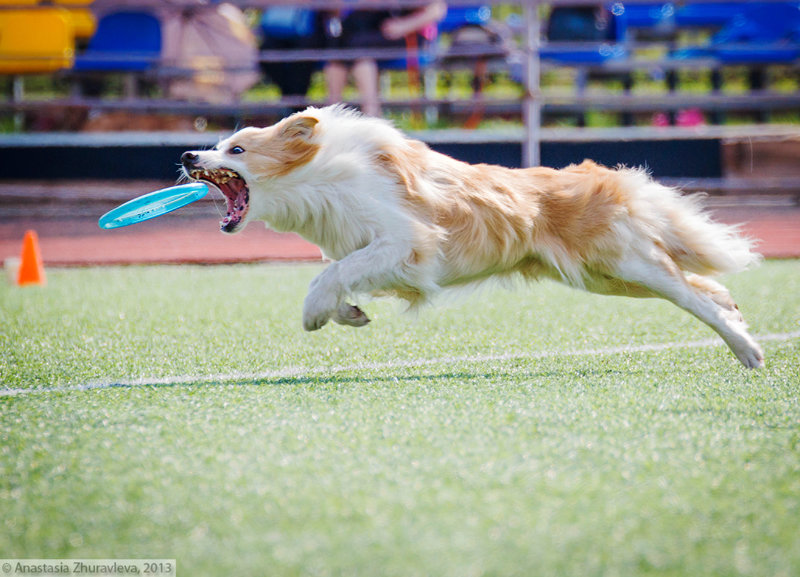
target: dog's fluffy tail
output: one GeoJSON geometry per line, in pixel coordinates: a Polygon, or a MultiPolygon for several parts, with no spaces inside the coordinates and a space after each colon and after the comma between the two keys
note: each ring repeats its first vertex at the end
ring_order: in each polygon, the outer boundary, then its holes
{"type": "Polygon", "coordinates": [[[628,186],[632,185],[632,209],[640,222],[648,229],[646,233],[665,249],[671,258],[682,270],[702,275],[712,275],[739,272],[759,263],[762,256],[754,252],[755,242],[742,234],[739,225],[728,225],[714,221],[704,207],[705,194],[683,195],[678,191],[655,182],[642,170],[621,169],[628,186]]]}

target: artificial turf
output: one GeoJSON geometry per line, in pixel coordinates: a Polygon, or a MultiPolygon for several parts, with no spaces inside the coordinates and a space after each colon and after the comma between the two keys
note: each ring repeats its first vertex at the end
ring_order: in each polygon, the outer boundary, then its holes
{"type": "Polygon", "coordinates": [[[691,345],[715,337],[708,328],[668,303],[587,295],[548,283],[513,290],[487,289],[411,318],[390,302],[371,302],[364,307],[374,322],[360,330],[331,325],[313,334],[301,331],[302,297],[318,266],[143,267],[50,271],[48,287],[0,287],[0,512],[0,556],[52,558],[177,558],[180,575],[581,575],[797,575],[800,568],[800,263],[785,260],[725,279],[756,335],[779,334],[766,342],[767,369],[747,372],[723,346],[691,345]]]}

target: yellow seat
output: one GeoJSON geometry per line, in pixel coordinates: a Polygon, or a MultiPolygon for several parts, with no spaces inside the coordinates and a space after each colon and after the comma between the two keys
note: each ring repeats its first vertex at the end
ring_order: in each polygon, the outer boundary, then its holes
{"type": "Polygon", "coordinates": [[[91,10],[83,8],[69,9],[68,14],[73,28],[74,34],[77,39],[88,40],[94,35],[97,27],[97,21],[91,10]]]}
{"type": "MultiPolygon", "coordinates": [[[[58,6],[64,6],[69,12],[73,25],[76,38],[83,40],[90,39],[95,33],[97,26],[97,19],[89,8],[85,8],[94,2],[94,0],[52,0],[52,4],[58,6]],[[84,5],[84,8],[79,7],[84,5]]],[[[34,2],[42,0],[31,0],[34,2]]]]}
{"type": "Polygon", "coordinates": [[[60,8],[44,8],[42,9],[18,9],[0,10],[0,74],[20,74],[52,72],[61,69],[71,67],[74,59],[75,39],[73,27],[68,11],[60,8]]]}

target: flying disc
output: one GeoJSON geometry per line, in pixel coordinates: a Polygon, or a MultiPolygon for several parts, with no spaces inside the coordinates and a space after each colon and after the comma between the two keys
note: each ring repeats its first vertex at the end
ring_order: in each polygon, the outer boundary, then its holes
{"type": "Polygon", "coordinates": [[[143,195],[123,204],[103,215],[98,222],[101,229],[112,229],[127,226],[164,215],[202,198],[208,193],[208,186],[204,183],[191,183],[167,188],[143,195]]]}

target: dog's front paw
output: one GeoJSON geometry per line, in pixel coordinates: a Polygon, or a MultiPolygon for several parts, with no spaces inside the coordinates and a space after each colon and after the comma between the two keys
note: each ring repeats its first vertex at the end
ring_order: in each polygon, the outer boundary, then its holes
{"type": "Polygon", "coordinates": [[[303,328],[307,331],[313,331],[321,329],[329,320],[332,315],[328,312],[320,312],[315,314],[305,311],[303,315],[303,328]]]}
{"type": "Polygon", "coordinates": [[[303,317],[303,326],[306,331],[313,331],[321,329],[334,315],[337,307],[336,302],[325,302],[329,299],[316,297],[313,292],[306,297],[304,304],[303,317]]]}
{"type": "Polygon", "coordinates": [[[342,303],[337,309],[334,321],[340,324],[355,327],[360,327],[367,324],[371,321],[364,312],[359,307],[346,303],[342,303]]]}

